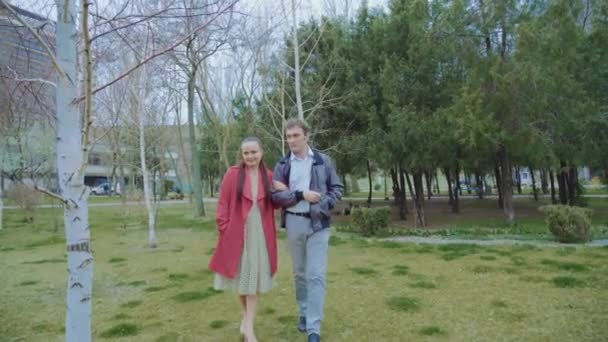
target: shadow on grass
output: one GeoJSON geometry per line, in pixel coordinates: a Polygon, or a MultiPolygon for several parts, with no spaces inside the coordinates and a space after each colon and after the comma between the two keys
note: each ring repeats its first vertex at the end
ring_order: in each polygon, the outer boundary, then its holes
{"type": "Polygon", "coordinates": [[[584,287],[586,286],[586,282],[577,278],[569,276],[560,276],[552,278],[552,282],[555,287],[562,288],[573,288],[584,287]]]}
{"type": "Polygon", "coordinates": [[[177,302],[182,303],[193,301],[197,301],[204,300],[210,297],[222,292],[223,291],[218,291],[212,288],[209,288],[204,291],[193,291],[183,292],[176,295],[172,298],[177,302]]]}
{"type": "Polygon", "coordinates": [[[428,326],[420,330],[420,334],[426,336],[442,336],[447,335],[447,331],[437,326],[428,326]]]}
{"type": "Polygon", "coordinates": [[[140,300],[132,300],[134,301],[130,301],[121,305],[121,307],[126,308],[133,308],[138,306],[142,304],[143,302],[140,300]]]}
{"type": "Polygon", "coordinates": [[[363,267],[351,267],[350,269],[353,273],[361,275],[368,276],[375,275],[379,273],[377,270],[371,268],[363,267]]]}
{"type": "Polygon", "coordinates": [[[54,258],[52,259],[47,259],[32,261],[27,262],[23,262],[23,264],[37,264],[56,263],[65,263],[68,261],[65,259],[54,258]]]}
{"type": "Polygon", "coordinates": [[[225,320],[213,320],[209,325],[210,328],[213,329],[220,329],[229,324],[229,322],[225,320]]]}
{"type": "Polygon", "coordinates": [[[393,297],[388,299],[386,303],[389,308],[395,311],[402,312],[410,312],[419,310],[420,306],[418,300],[408,297],[393,297]]]}
{"type": "Polygon", "coordinates": [[[393,268],[392,274],[397,276],[401,276],[406,275],[409,273],[409,267],[404,265],[394,265],[393,268]]]}
{"type": "Polygon", "coordinates": [[[129,323],[121,323],[116,325],[100,334],[100,337],[105,338],[115,338],[129,336],[133,336],[137,335],[139,331],[139,327],[135,324],[129,323]]]}

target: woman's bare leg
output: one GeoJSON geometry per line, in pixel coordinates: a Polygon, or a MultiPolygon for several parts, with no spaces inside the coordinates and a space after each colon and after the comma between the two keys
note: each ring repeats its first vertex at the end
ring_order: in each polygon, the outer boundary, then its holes
{"type": "Polygon", "coordinates": [[[240,295],[239,298],[242,308],[242,319],[240,325],[240,330],[239,328],[240,334],[244,334],[244,325],[246,314],[247,303],[246,298],[248,296],[240,295]]]}
{"type": "Polygon", "coordinates": [[[247,295],[246,298],[246,305],[244,325],[244,329],[246,340],[248,342],[257,342],[254,332],[254,323],[257,301],[257,295],[247,295]]]}

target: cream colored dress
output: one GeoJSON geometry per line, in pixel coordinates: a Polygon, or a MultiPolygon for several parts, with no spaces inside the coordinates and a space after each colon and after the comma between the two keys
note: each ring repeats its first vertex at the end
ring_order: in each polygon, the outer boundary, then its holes
{"type": "MultiPolygon", "coordinates": [[[[271,275],[271,271],[265,237],[262,225],[262,221],[260,209],[255,200],[246,220],[243,247],[240,264],[234,279],[228,278],[219,274],[215,274],[214,285],[215,290],[232,290],[241,295],[254,295],[267,292],[274,286],[274,280],[271,275]]],[[[250,174],[250,178],[252,198],[257,198],[258,188],[258,172],[253,170],[250,174]]]]}

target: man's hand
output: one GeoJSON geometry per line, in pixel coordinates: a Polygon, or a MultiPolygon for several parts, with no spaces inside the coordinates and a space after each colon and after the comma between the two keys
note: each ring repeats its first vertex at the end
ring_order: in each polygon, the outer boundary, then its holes
{"type": "Polygon", "coordinates": [[[321,198],[321,194],[317,192],[313,191],[304,191],[303,194],[304,199],[309,202],[311,203],[315,203],[319,202],[321,198]]]}
{"type": "Polygon", "coordinates": [[[284,184],[281,182],[277,181],[273,181],[273,186],[274,190],[279,191],[284,191],[288,190],[288,187],[284,184]]]}

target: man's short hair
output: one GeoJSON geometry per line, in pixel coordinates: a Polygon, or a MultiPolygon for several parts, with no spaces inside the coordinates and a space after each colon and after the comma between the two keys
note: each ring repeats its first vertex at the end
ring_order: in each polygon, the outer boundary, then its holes
{"type": "Polygon", "coordinates": [[[285,131],[295,128],[301,128],[303,131],[304,135],[308,135],[309,130],[309,126],[307,125],[305,121],[299,119],[293,118],[288,120],[287,120],[285,124],[285,131]]]}

